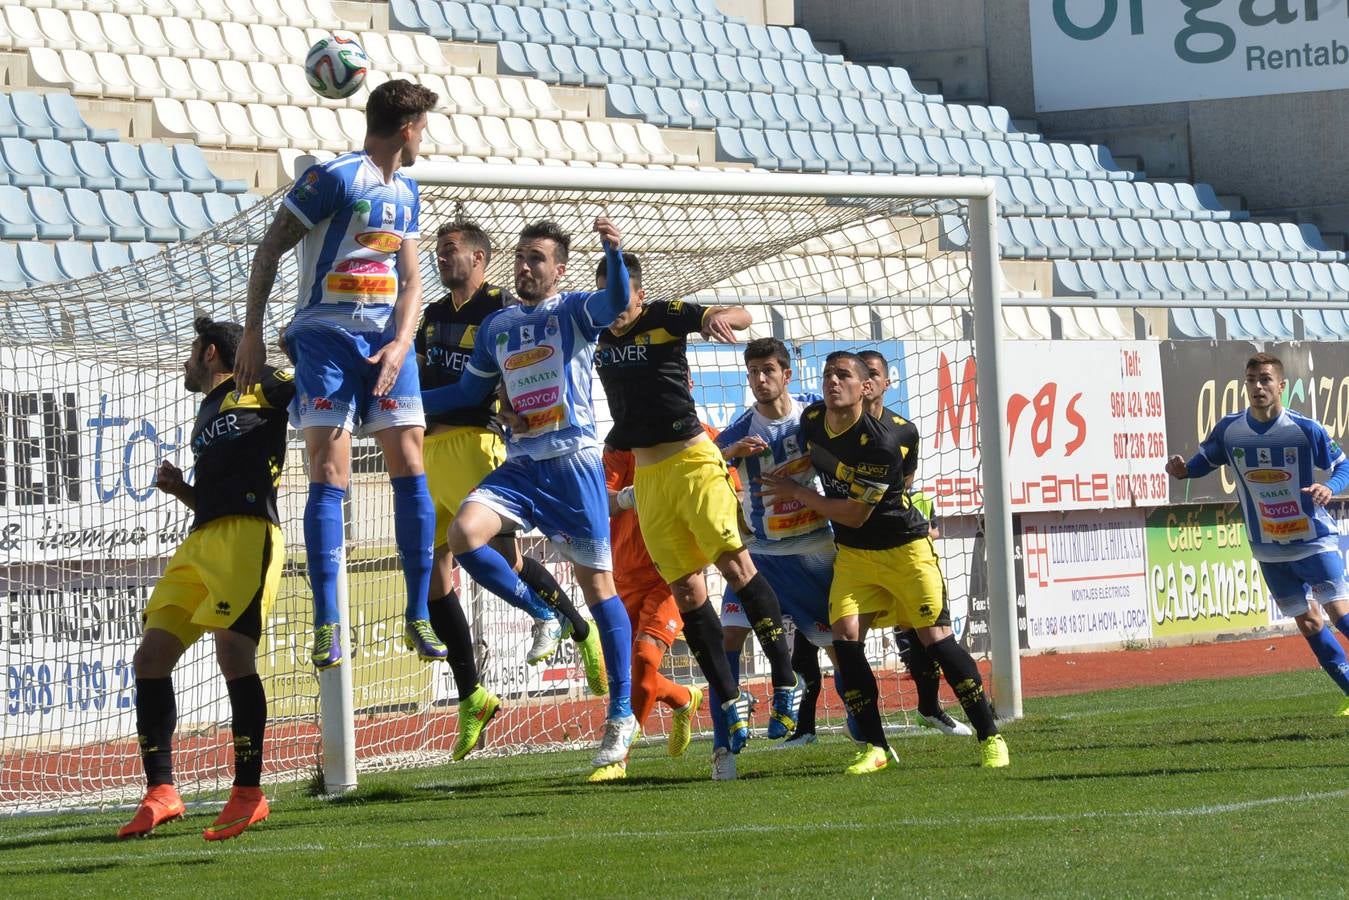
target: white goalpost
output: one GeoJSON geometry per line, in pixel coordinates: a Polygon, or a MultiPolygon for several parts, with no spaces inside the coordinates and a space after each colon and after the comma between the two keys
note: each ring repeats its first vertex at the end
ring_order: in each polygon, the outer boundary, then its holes
{"type": "MultiPolygon", "coordinates": [[[[917,423],[923,440],[916,484],[933,502],[957,637],[991,665],[990,693],[1002,719],[1021,715],[1004,391],[999,378],[1003,339],[993,181],[979,178],[848,176],[419,163],[409,173],[420,183],[424,294],[427,303],[441,296],[432,248],[438,226],[470,219],[488,231],[495,249],[488,280],[509,286],[515,236],[527,222],[553,218],[573,237],[565,290],[590,289],[600,247],[589,226],[598,213],[611,217],[624,233],[624,248],[641,256],[648,298],[744,305],[754,316],[748,337],[779,336],[793,353],[794,391],[818,391],[819,364],[833,349],[877,349],[888,357],[893,385],[886,404],[917,423]],[[957,248],[942,241],[941,217],[964,218],[970,241],[957,248]]],[[[131,266],[68,283],[0,296],[0,672],[6,678],[0,729],[0,814],[122,804],[140,795],[131,664],[145,599],[185,530],[188,512],[152,489],[154,468],[165,458],[189,468],[186,440],[198,400],[181,388],[181,367],[196,314],[242,322],[249,263],[281,200],[279,193],[192,241],[149,249],[131,266]]],[[[352,644],[347,664],[319,677],[307,660],[312,616],[301,535],[305,484],[301,442],[293,432],[280,498],[288,552],[281,596],[265,623],[258,664],[270,699],[265,778],[290,781],[320,773],[327,793],[352,788],[360,771],[448,762],[456,726],[454,687],[445,665],[423,665],[400,645],[403,584],[394,549],[391,490],[372,442],[357,440],[349,497],[342,615],[352,644]]],[[[570,644],[548,665],[526,666],[529,619],[464,580],[459,589],[473,628],[483,680],[506,701],[482,753],[578,746],[596,734],[604,707],[588,695],[570,644]]],[[[184,795],[224,790],[230,782],[229,707],[208,639],[192,649],[174,674],[180,719],[175,745],[176,778],[184,795]]],[[[689,355],[700,415],[722,428],[749,402],[740,346],[690,341],[689,355]]],[[[889,724],[906,724],[913,699],[890,634],[873,634],[868,642],[889,724]]],[[[285,258],[268,309],[269,336],[283,328],[294,306],[298,260],[285,258]]],[[[666,674],[685,683],[702,678],[680,641],[666,659],[666,674]]],[[[744,676],[749,693],[765,699],[766,664],[747,645],[744,676]]],[[[530,551],[573,590],[566,567],[540,537],[525,538],[530,551]]],[[[842,719],[828,678],[821,695],[821,721],[842,719]]],[[[609,426],[606,401],[595,380],[601,435],[609,426]]],[[[668,720],[656,715],[646,734],[660,735],[668,720]]]]}

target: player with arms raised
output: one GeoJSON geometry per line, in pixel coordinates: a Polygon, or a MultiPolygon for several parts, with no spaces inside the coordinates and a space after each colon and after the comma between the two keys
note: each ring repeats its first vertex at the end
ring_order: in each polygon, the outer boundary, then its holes
{"type": "Polygon", "coordinates": [[[630,697],[631,625],[612,578],[607,495],[591,395],[591,372],[596,338],[627,304],[628,278],[619,253],[620,232],[602,216],[593,224],[618,272],[605,292],[558,292],[566,271],[571,239],[553,222],[536,222],[521,231],[515,254],[515,288],[521,302],[488,316],[476,333],[473,352],[458,382],[425,393],[427,412],[434,415],[483,403],[500,379],[518,426],[512,425],[505,463],[485,477],[464,501],[450,529],[449,546],[462,568],[479,584],[503,598],[521,597],[533,591],[489,543],[501,533],[538,527],[573,564],[576,579],[594,617],[608,671],[610,700],[604,735],[594,761],[596,781],[618,776],[637,728],[630,697]]]}
{"type": "MultiPolygon", "coordinates": [[[[702,428],[691,393],[685,338],[695,332],[720,342],[734,342],[734,332],[750,326],[750,313],[742,307],[706,307],[686,301],[644,302],[644,291],[637,289],[616,321],[600,336],[596,364],[615,421],[605,445],[633,452],[636,464],[632,494],[652,561],[670,587],[681,612],[685,639],[703,671],[727,728],[729,751],[739,753],[749,735],[738,708],[739,690],[725,654],[720,619],[708,601],[703,569],[715,563],[744,609],[770,662],[774,692],[770,737],[784,737],[794,725],[793,697],[797,682],[782,624],[778,599],[768,581],[760,575],[745,549],[738,525],[738,502],[724,458],[702,428]]],[[[628,253],[624,261],[636,274],[640,289],[640,264],[628,253]]],[[[602,264],[596,279],[602,282],[608,272],[602,264]]]]}
{"type": "Polygon", "coordinates": [[[407,592],[404,642],[424,660],[445,659],[446,651],[429,624],[427,606],[434,540],[434,513],[423,472],[422,451],[424,423],[412,340],[421,310],[421,285],[417,252],[420,202],[416,183],[396,170],[415,162],[429,110],[437,103],[437,94],[420,85],[394,78],[371,91],[366,107],[367,131],[364,148],[310,168],[291,188],[255,255],[248,287],[247,318],[234,375],[244,388],[258,380],[265,358],[262,335],[264,314],[281,256],[303,239],[297,312],[283,339],[295,364],[297,395],[291,419],[304,436],[311,480],[304,524],[308,569],[316,609],[312,662],[322,670],[343,661],[343,637],[338,634],[337,583],[344,542],[342,504],[350,478],[352,433],[358,426],[374,436],[383,451],[394,491],[395,541],[404,570],[407,592]]]}
{"type": "MultiPolygon", "coordinates": [[[[437,543],[428,605],[429,619],[438,638],[446,645],[449,664],[459,695],[459,732],[451,755],[461,760],[477,745],[482,729],[500,709],[500,699],[480,684],[470,627],[454,585],[454,563],[446,542],[449,526],[465,497],[505,459],[505,444],[493,420],[497,399],[494,391],[476,405],[429,416],[423,455],[428,487],[435,510],[437,543]]],[[[436,256],[440,279],[447,292],[443,298],[427,305],[415,338],[423,389],[433,389],[458,381],[471,355],[476,334],[488,316],[518,301],[509,291],[486,282],[486,268],[493,252],[489,236],[473,222],[457,221],[444,224],[437,231],[436,256]]],[[[500,535],[491,542],[532,591],[505,599],[534,618],[534,639],[526,660],[533,665],[551,657],[565,629],[570,631],[580,650],[590,688],[599,695],[608,691],[598,638],[549,571],[538,560],[521,554],[513,535],[500,535]],[[565,627],[559,620],[559,612],[568,619],[565,627]]]]}
{"type": "Polygon", "coordinates": [[[195,511],[190,533],[172,557],[143,614],[144,634],[133,659],[137,693],[136,726],[148,791],[130,822],[117,833],[119,838],[145,835],[164,822],[181,817],[186,810],[173,784],[172,739],[176,724],[176,705],[171,672],[185,651],[208,631],[214,635],[218,666],[226,682],[232,713],[235,777],[229,800],[216,821],[203,832],[206,840],[230,839],[270,814],[260,784],[268,700],[255,666],[262,626],[278,591],[285,556],[277,506],[277,489],[286,453],[287,407],[296,391],[288,372],[264,368],[253,388],[240,396],[231,375],[242,329],[237,325],[201,317],[195,321],[196,336],[185,363],[184,387],[205,394],[192,431],[191,445],[195,461],[195,484],[186,484],[181,471],[166,460],[160,466],[155,485],[195,511]]]}
{"type": "Polygon", "coordinates": [[[1340,631],[1349,636],[1349,590],[1336,522],[1324,508],[1329,499],[1349,485],[1349,460],[1318,421],[1284,408],[1281,400],[1286,387],[1281,360],[1269,353],[1257,353],[1247,361],[1244,377],[1249,409],[1222,417],[1189,461],[1176,454],[1167,461],[1166,472],[1176,479],[1198,478],[1226,464],[1235,470],[1252,555],[1259,563],[1266,585],[1282,613],[1292,617],[1321,665],[1345,696],[1337,712],[1349,717],[1349,662],[1333,632],[1323,624],[1322,607],[1340,631]],[[1314,469],[1332,472],[1324,484],[1315,480],[1314,469]],[[1308,603],[1308,589],[1316,603],[1308,603]]]}
{"type": "Polygon", "coordinates": [[[915,628],[929,655],[936,660],[970,720],[981,743],[983,767],[1007,766],[1008,749],[996,726],[976,664],[939,619],[946,601],[946,588],[928,531],[929,523],[909,502],[905,484],[917,465],[918,433],[910,421],[887,411],[879,418],[866,413],[867,368],[856,354],[836,351],[827,357],[823,371],[824,402],[811,405],[802,415],[801,434],[824,489],[824,496],[786,475],[769,473],[760,477],[763,492],[778,501],[794,499],[833,522],[838,550],[829,603],[834,648],[846,704],[865,743],[847,773],[864,776],[887,767],[889,750],[878,706],[878,686],[864,651],[867,629],[902,624],[915,628]]]}

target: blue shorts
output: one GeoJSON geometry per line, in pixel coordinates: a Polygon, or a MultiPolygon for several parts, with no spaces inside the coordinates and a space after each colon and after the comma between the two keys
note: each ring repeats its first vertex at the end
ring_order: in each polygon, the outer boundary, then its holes
{"type": "MultiPolygon", "coordinates": [[[[751,559],[777,595],[783,616],[791,618],[796,628],[801,631],[818,647],[826,648],[832,644],[832,635],[828,620],[828,600],[833,574],[835,553],[832,549],[827,552],[783,555],[770,555],[751,552],[751,559]]],[[[723,596],[721,619],[723,626],[750,627],[749,620],[729,586],[723,596]]]]}
{"type": "Polygon", "coordinates": [[[558,544],[559,552],[575,563],[588,568],[604,571],[612,570],[607,492],[601,454],[598,448],[587,448],[562,456],[544,460],[522,457],[512,458],[486,476],[464,501],[481,503],[524,532],[534,527],[558,544]]]}
{"type": "Polygon", "coordinates": [[[1337,551],[1328,551],[1289,562],[1259,562],[1260,568],[1269,591],[1281,612],[1288,617],[1305,614],[1309,610],[1308,587],[1312,596],[1320,605],[1349,598],[1349,583],[1346,583],[1344,557],[1337,551]]]}
{"type": "Polygon", "coordinates": [[[382,333],[347,332],[338,328],[309,325],[289,328],[285,335],[286,347],[294,364],[296,394],[289,410],[292,423],[298,430],[314,426],[339,428],[354,433],[359,426],[367,434],[398,426],[425,426],[415,352],[410,347],[395,383],[387,395],[378,398],[372,394],[379,369],[367,360],[389,341],[382,333]]]}

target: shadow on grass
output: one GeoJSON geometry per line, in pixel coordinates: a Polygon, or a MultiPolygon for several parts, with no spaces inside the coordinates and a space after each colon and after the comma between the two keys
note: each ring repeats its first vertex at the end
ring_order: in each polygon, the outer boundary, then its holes
{"type": "Polygon", "coordinates": [[[1171,748],[1237,745],[1267,745],[1273,743],[1290,743],[1337,742],[1343,740],[1343,734],[1315,734],[1299,731],[1276,734],[1216,734],[1199,737],[1176,739],[1168,739],[1160,735],[1154,741],[1126,740],[1117,740],[1077,743],[1052,747],[1038,747],[1035,752],[1044,754],[1060,752],[1078,753],[1083,751],[1152,750],[1171,748]]]}
{"type": "Polygon", "coordinates": [[[1261,771],[1280,772],[1303,769],[1324,773],[1329,768],[1346,768],[1345,766],[1329,767],[1321,763],[1309,762],[1301,765],[1246,765],[1234,767],[1230,765],[1200,766],[1159,766],[1145,769],[1068,773],[1057,773],[1017,777],[1017,781],[1044,782],[1063,782],[1105,779],[1150,778],[1184,775],[1195,775],[1234,774],[1240,772],[1257,772],[1261,771]]]}

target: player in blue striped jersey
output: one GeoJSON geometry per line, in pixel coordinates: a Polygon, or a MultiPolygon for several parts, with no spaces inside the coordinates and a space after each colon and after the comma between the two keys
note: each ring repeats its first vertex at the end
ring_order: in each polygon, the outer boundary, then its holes
{"type": "Polygon", "coordinates": [[[235,365],[236,383],[244,388],[256,382],[266,358],[261,327],[280,258],[300,241],[300,288],[294,318],[283,339],[295,366],[296,397],[291,406],[291,423],[303,434],[309,459],[310,490],[304,517],[307,566],[314,597],[315,632],[311,658],[320,670],[341,664],[343,640],[338,631],[337,585],[344,541],[342,506],[350,476],[352,433],[360,426],[380,443],[393,486],[395,541],[404,570],[407,593],[404,642],[424,660],[445,659],[446,650],[429,623],[427,605],[434,542],[434,511],[425,481],[422,452],[424,422],[413,342],[422,302],[417,246],[420,204],[417,184],[397,170],[415,162],[428,115],[439,99],[433,91],[403,79],[392,79],[371,91],[366,107],[367,130],[363,149],[310,168],[293,184],[255,255],[249,279],[246,322],[235,365]]]}
{"type": "Polygon", "coordinates": [[[1292,616],[1324,670],[1346,695],[1337,714],[1349,717],[1349,661],[1331,629],[1325,627],[1321,608],[1339,630],[1349,636],[1349,590],[1335,522],[1324,507],[1329,499],[1349,485],[1349,460],[1318,421],[1284,408],[1281,400],[1286,387],[1281,360],[1271,354],[1259,353],[1249,359],[1244,373],[1249,409],[1222,417],[1203,442],[1198,453],[1187,461],[1177,454],[1168,460],[1165,471],[1177,479],[1201,477],[1224,465],[1233,467],[1253,557],[1258,561],[1271,596],[1284,614],[1292,616]],[[1314,477],[1316,470],[1331,471],[1330,479],[1320,484],[1314,477]]]}
{"type": "MultiPolygon", "coordinates": [[[[817,648],[832,648],[827,601],[836,553],[828,520],[791,499],[767,497],[756,488],[761,476],[770,472],[788,475],[805,484],[815,485],[816,477],[799,435],[801,411],[820,396],[787,392],[793,374],[786,345],[774,337],[751,340],[744,351],[748,383],[756,402],[721,433],[716,441],[727,461],[737,468],[743,491],[741,497],[743,519],[750,529],[745,541],[755,567],[762,572],[779,599],[784,616],[791,616],[796,628],[791,667],[801,676],[802,691],[794,729],[780,746],[800,746],[814,741],[814,716],[821,680],[817,648]]],[[[733,673],[738,673],[740,654],[751,625],[734,592],[728,590],[722,600],[722,617],[726,649],[733,673]]],[[[723,723],[714,720],[714,754],[728,743],[723,723]]],[[[714,756],[724,770],[734,762],[714,756]]]]}
{"type": "Polygon", "coordinates": [[[489,542],[499,534],[539,528],[573,564],[576,579],[595,620],[609,676],[610,701],[604,736],[594,760],[595,780],[622,777],[623,763],[638,727],[630,701],[631,624],[614,587],[609,539],[609,504],[591,393],[593,359],[600,332],[617,318],[628,304],[629,278],[619,249],[620,232],[602,216],[594,221],[612,274],[602,292],[561,292],[557,288],[566,271],[571,239],[553,222],[536,222],[522,230],[515,254],[515,288],[521,302],[487,316],[475,335],[473,352],[458,382],[424,393],[425,409],[434,415],[480,403],[500,380],[509,402],[511,427],[505,463],[490,473],[464,501],[450,530],[449,546],[461,567],[478,583],[504,599],[528,596],[532,591],[489,542]]]}

